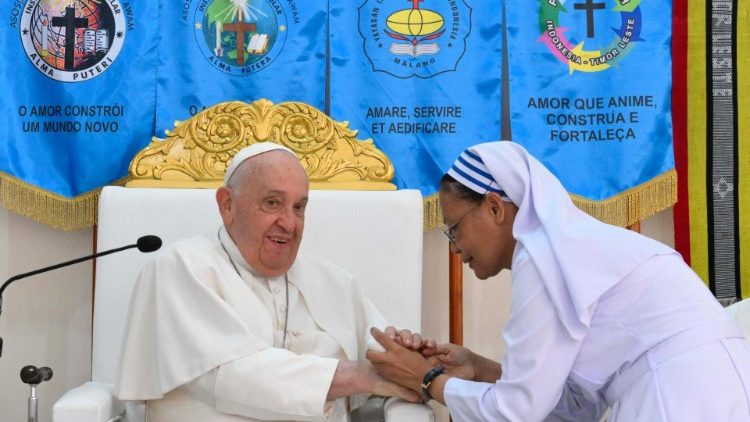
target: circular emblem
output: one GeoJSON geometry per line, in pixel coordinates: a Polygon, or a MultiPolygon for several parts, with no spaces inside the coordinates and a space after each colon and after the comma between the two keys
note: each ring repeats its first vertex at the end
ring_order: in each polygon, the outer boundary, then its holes
{"type": "Polygon", "coordinates": [[[359,8],[359,31],[364,40],[364,53],[372,65],[374,71],[381,71],[399,78],[409,78],[415,76],[422,78],[429,78],[442,73],[455,70],[466,49],[467,41],[471,27],[471,10],[463,0],[411,0],[411,8],[406,0],[366,0],[359,8]]]}
{"type": "Polygon", "coordinates": [[[75,0],[71,1],[49,0],[27,0],[21,17],[20,36],[27,56],[38,71],[55,80],[65,82],[82,82],[95,78],[107,70],[115,60],[122,48],[126,33],[125,17],[119,0],[75,0]]]}
{"type": "Polygon", "coordinates": [[[634,49],[637,43],[643,41],[640,37],[642,27],[641,0],[615,0],[612,10],[607,10],[605,0],[540,0],[539,21],[540,39],[556,59],[568,66],[570,73],[575,71],[588,72],[597,72],[606,70],[618,64],[634,49]],[[568,37],[575,30],[579,43],[568,37]],[[588,41],[590,50],[583,46],[588,41]],[[604,47],[591,49],[592,45],[604,47]]]}
{"type": "Polygon", "coordinates": [[[285,43],[287,34],[287,23],[285,14],[277,0],[262,0],[258,1],[240,0],[210,0],[207,5],[201,5],[196,9],[194,21],[194,32],[196,41],[204,57],[217,69],[233,75],[244,76],[255,73],[267,67],[279,55],[285,43]]]}

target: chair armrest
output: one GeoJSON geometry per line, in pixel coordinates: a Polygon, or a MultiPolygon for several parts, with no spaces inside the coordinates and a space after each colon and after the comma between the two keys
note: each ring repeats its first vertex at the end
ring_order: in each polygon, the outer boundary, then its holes
{"type": "Polygon", "coordinates": [[[123,410],[123,403],[113,396],[113,385],[104,383],[88,382],[80,386],[67,391],[53,406],[53,422],[101,422],[110,421],[122,414],[123,410]]]}
{"type": "Polygon", "coordinates": [[[435,418],[434,412],[432,408],[425,404],[420,404],[410,403],[400,399],[393,397],[387,400],[385,404],[385,422],[398,422],[402,421],[417,422],[434,422],[435,418]]]}

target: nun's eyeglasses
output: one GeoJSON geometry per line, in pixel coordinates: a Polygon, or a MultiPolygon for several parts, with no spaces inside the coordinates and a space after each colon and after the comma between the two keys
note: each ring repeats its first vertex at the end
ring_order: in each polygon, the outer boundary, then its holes
{"type": "Polygon", "coordinates": [[[477,203],[475,207],[468,211],[455,222],[449,226],[445,226],[441,229],[450,242],[457,246],[457,238],[456,234],[458,227],[459,223],[466,217],[480,207],[484,201],[482,200],[477,203]]]}

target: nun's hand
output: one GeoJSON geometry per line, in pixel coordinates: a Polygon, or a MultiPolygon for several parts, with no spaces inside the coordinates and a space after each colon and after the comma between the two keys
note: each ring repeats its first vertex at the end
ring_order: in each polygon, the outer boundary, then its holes
{"type": "Polygon", "coordinates": [[[474,380],[476,376],[475,354],[467,348],[450,343],[436,345],[435,349],[428,349],[423,351],[423,355],[428,358],[428,362],[433,366],[444,366],[446,374],[463,379],[470,380],[474,380]]]}
{"type": "Polygon", "coordinates": [[[384,331],[386,335],[400,345],[413,350],[421,351],[429,349],[434,349],[437,345],[436,340],[430,338],[425,339],[418,333],[413,333],[407,329],[398,330],[395,326],[387,326],[384,331]]]}
{"type": "Polygon", "coordinates": [[[398,384],[415,391],[421,391],[421,383],[424,376],[433,366],[418,352],[404,347],[400,345],[386,334],[378,329],[373,327],[371,331],[372,336],[385,348],[385,352],[378,352],[371,350],[367,351],[366,357],[383,377],[398,384]]]}

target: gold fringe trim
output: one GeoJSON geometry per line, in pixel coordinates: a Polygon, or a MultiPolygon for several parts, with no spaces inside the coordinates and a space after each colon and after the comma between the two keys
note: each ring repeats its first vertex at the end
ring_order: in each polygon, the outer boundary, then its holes
{"type": "MultiPolygon", "coordinates": [[[[93,190],[73,198],[67,198],[41,189],[0,172],[0,205],[9,210],[55,228],[67,231],[72,231],[94,226],[96,222],[98,200],[101,188],[93,190]]],[[[658,212],[674,205],[677,200],[677,175],[675,170],[670,170],[645,183],[602,201],[595,201],[571,194],[574,203],[585,212],[604,222],[623,227],[627,227],[645,219],[658,212]]],[[[442,226],[442,214],[439,206],[438,193],[423,198],[424,231],[430,231],[442,226]]],[[[131,177],[126,177],[111,183],[122,187],[131,177]]]]}
{"type": "MultiPolygon", "coordinates": [[[[91,227],[96,224],[98,203],[101,188],[90,191],[73,198],[69,198],[49,192],[20,180],[4,173],[0,172],[0,206],[18,214],[29,218],[54,228],[66,231],[72,231],[91,227]]],[[[115,181],[111,184],[122,186],[130,178],[128,177],[115,181]]]]}
{"type": "Polygon", "coordinates": [[[426,232],[442,227],[443,221],[442,213],[439,204],[439,197],[437,193],[428,196],[423,199],[424,224],[424,231],[426,232]]]}
{"type": "MultiPolygon", "coordinates": [[[[670,170],[647,182],[601,201],[595,201],[576,195],[570,195],[576,207],[604,222],[621,227],[630,226],[674,205],[677,200],[677,175],[675,170],[670,170]]],[[[429,231],[442,226],[442,218],[437,193],[424,198],[424,230],[429,231]]]]}
{"type": "Polygon", "coordinates": [[[626,227],[642,221],[656,213],[672,206],[677,202],[677,172],[672,169],[640,185],[601,201],[590,200],[577,195],[570,195],[573,201],[579,209],[606,223],[622,227],[626,227]]]}

